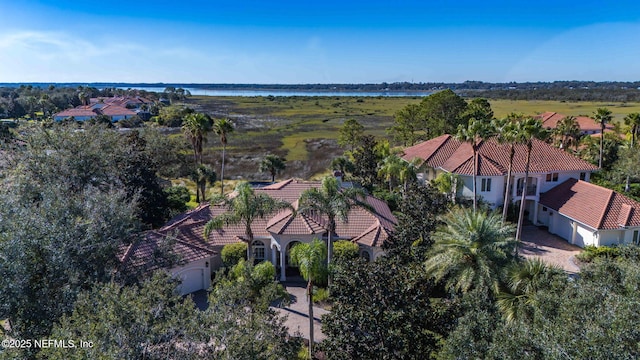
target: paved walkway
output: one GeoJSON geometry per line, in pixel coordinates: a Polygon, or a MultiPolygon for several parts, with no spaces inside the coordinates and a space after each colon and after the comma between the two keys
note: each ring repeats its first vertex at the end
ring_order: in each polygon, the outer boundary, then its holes
{"type": "MultiPolygon", "coordinates": [[[[295,281],[293,282],[284,282],[283,284],[291,297],[291,302],[289,306],[282,308],[275,307],[276,310],[287,317],[286,325],[289,329],[289,335],[298,335],[308,340],[309,338],[309,328],[308,305],[306,294],[306,282],[295,281]]],[[[314,316],[314,341],[319,342],[325,339],[325,335],[321,331],[321,316],[328,313],[328,311],[315,305],[313,308],[314,316]]]]}
{"type": "Polygon", "coordinates": [[[545,228],[539,228],[532,225],[528,225],[523,228],[522,237],[522,243],[520,246],[520,254],[528,258],[532,258],[539,257],[546,262],[552,264],[559,266],[568,272],[574,274],[580,271],[579,267],[575,263],[575,256],[583,250],[581,248],[570,244],[565,240],[555,235],[549,233],[545,228]]]}
{"type": "MultiPolygon", "coordinates": [[[[293,336],[300,336],[308,340],[309,336],[308,303],[306,297],[306,282],[300,281],[293,281],[283,283],[291,298],[290,305],[286,307],[272,306],[279,313],[287,317],[285,324],[289,330],[289,334],[293,336]]],[[[328,313],[328,311],[314,305],[314,341],[319,342],[325,339],[325,335],[321,332],[321,316],[328,313]]],[[[206,310],[208,307],[207,292],[204,290],[200,290],[189,295],[200,310],[206,310]]]]}

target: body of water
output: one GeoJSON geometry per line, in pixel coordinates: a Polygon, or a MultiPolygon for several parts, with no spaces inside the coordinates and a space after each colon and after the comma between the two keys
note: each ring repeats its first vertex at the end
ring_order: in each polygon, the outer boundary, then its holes
{"type": "MultiPolygon", "coordinates": [[[[433,93],[426,91],[334,91],[321,91],[267,90],[229,90],[217,89],[183,88],[188,91],[193,95],[217,96],[253,97],[258,96],[304,96],[317,97],[321,96],[336,97],[351,97],[355,96],[370,97],[424,97],[433,93]]],[[[164,91],[165,87],[118,87],[122,89],[135,89],[160,93],[164,91]]]]}

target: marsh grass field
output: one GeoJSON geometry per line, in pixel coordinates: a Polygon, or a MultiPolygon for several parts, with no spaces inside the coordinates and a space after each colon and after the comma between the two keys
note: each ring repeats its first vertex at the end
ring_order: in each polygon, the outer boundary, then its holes
{"type": "MultiPolygon", "coordinates": [[[[270,175],[258,173],[259,162],[267,154],[275,154],[287,158],[287,168],[278,178],[296,177],[309,178],[326,172],[331,159],[341,154],[343,150],[337,144],[338,131],[346,119],[357,119],[365,128],[366,133],[385,138],[390,138],[385,130],[392,125],[394,114],[408,104],[419,104],[422,97],[304,97],[300,96],[286,97],[227,97],[193,96],[186,101],[186,105],[216,117],[228,117],[236,124],[236,131],[229,137],[227,174],[230,179],[268,180],[270,175]]],[[[503,100],[489,100],[497,118],[503,117],[512,112],[535,115],[547,111],[551,111],[569,115],[579,115],[590,116],[598,107],[608,107],[613,113],[615,121],[621,121],[627,114],[640,111],[640,103],[591,102],[503,100]]],[[[210,135],[205,154],[206,160],[215,166],[219,166],[220,143],[214,135],[210,135]]]]}

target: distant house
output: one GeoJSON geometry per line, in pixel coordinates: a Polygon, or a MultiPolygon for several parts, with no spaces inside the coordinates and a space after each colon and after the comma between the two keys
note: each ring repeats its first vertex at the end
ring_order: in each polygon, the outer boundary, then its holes
{"type": "MultiPolygon", "coordinates": [[[[502,206],[505,198],[506,191],[510,191],[510,196],[513,202],[520,202],[523,191],[525,194],[526,208],[531,222],[538,223],[538,206],[541,194],[550,190],[559,184],[571,178],[588,181],[592,172],[598,168],[564,151],[538,140],[533,141],[527,189],[523,189],[527,152],[526,145],[516,144],[510,190],[506,188],[506,181],[509,164],[509,144],[498,144],[494,139],[480,142],[478,152],[478,165],[476,181],[477,195],[492,208],[502,206]]],[[[441,173],[446,172],[458,175],[463,184],[456,194],[457,198],[473,198],[473,151],[471,145],[457,140],[453,136],[446,134],[404,149],[403,159],[410,161],[418,157],[422,161],[418,176],[421,182],[426,183],[434,179],[441,173]]]]}
{"type": "Polygon", "coordinates": [[[612,190],[601,187],[587,182],[574,179],[569,179],[541,195],[538,220],[542,224],[548,226],[550,232],[558,235],[573,244],[583,247],[589,245],[598,246],[624,244],[640,244],[640,203],[612,190]]]}
{"type": "Polygon", "coordinates": [[[140,97],[116,97],[106,98],[103,97],[90,99],[89,105],[83,105],[72,109],[68,109],[53,115],[54,121],[61,121],[72,117],[77,121],[86,121],[100,115],[106,116],[113,122],[131,118],[142,112],[147,113],[142,107],[151,105],[153,101],[140,97]]]}
{"type": "MultiPolygon", "coordinates": [[[[244,225],[232,226],[228,225],[221,229],[212,231],[208,239],[204,239],[204,227],[209,220],[228,211],[224,206],[213,204],[203,204],[198,207],[174,218],[157,231],[148,233],[147,240],[137,252],[139,256],[132,256],[131,259],[142,259],[134,266],[142,266],[153,260],[153,249],[160,236],[175,234],[177,240],[175,252],[181,254],[186,259],[186,263],[169,271],[182,280],[182,293],[184,294],[209,287],[211,274],[221,267],[222,263],[220,254],[224,245],[246,241],[244,225]]],[[[251,226],[254,238],[252,253],[257,261],[270,260],[279,271],[279,277],[283,282],[287,277],[287,270],[294,267],[290,260],[290,250],[295,244],[311,242],[315,238],[327,240],[326,219],[316,215],[296,212],[295,216],[290,210],[283,210],[264,219],[256,219],[251,226]]],[[[368,260],[373,260],[384,254],[381,246],[391,238],[396,223],[396,219],[385,202],[368,195],[365,200],[369,207],[355,206],[348,212],[348,222],[337,221],[336,234],[332,235],[332,240],[348,240],[359,246],[361,256],[368,260]]],[[[291,179],[255,189],[256,193],[262,193],[290,203],[297,210],[299,197],[304,190],[321,187],[320,181],[305,181],[291,179]]],[[[134,248],[131,252],[136,253],[134,248]]]]}
{"type": "MultiPolygon", "coordinates": [[[[589,117],[581,116],[576,116],[575,118],[580,128],[582,135],[595,135],[601,133],[601,128],[600,124],[593,119],[589,117]]],[[[567,116],[556,112],[545,112],[541,114],[534,117],[540,119],[544,127],[549,130],[555,129],[560,121],[567,116]]],[[[613,124],[607,124],[604,131],[613,131],[613,124]]]]}

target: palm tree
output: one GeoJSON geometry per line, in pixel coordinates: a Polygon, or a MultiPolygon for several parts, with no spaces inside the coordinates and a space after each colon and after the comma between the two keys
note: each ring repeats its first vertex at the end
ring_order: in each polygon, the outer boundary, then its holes
{"type": "Polygon", "coordinates": [[[579,138],[581,130],[579,124],[574,116],[568,116],[559,121],[554,132],[559,139],[560,144],[560,148],[565,149],[569,146],[570,142],[575,146],[577,146],[577,139],[579,138]]]}
{"type": "Polygon", "coordinates": [[[382,177],[386,181],[388,182],[390,192],[393,188],[393,180],[397,178],[399,174],[403,167],[403,160],[395,154],[391,154],[383,159],[379,166],[378,172],[378,176],[382,177]]]}
{"type": "Polygon", "coordinates": [[[512,255],[512,250],[515,243],[513,236],[513,224],[502,224],[500,216],[494,213],[478,212],[463,208],[458,208],[439,218],[444,224],[437,229],[432,236],[434,243],[428,259],[425,263],[425,268],[427,275],[437,281],[445,280],[445,285],[450,291],[466,293],[473,288],[487,289],[497,292],[499,283],[500,268],[514,259],[512,255]]]}
{"type": "MultiPolygon", "coordinates": [[[[311,213],[321,216],[326,216],[327,220],[326,224],[326,228],[328,234],[327,243],[327,264],[331,265],[333,248],[332,237],[336,229],[336,218],[344,222],[348,222],[348,213],[354,201],[359,198],[364,199],[366,195],[362,189],[351,188],[343,189],[342,190],[336,178],[332,176],[323,177],[322,183],[320,188],[312,188],[306,190],[300,195],[298,212],[311,213]]],[[[331,274],[328,282],[330,288],[331,282],[331,274]]],[[[365,204],[359,204],[362,206],[368,206],[365,204]]]]}
{"type": "Polygon", "coordinates": [[[602,163],[604,147],[604,133],[606,126],[612,119],[612,115],[611,111],[606,108],[598,108],[594,114],[594,119],[599,123],[601,128],[600,149],[599,164],[599,168],[602,169],[602,163]]]}
{"type": "Polygon", "coordinates": [[[559,268],[555,266],[548,265],[537,257],[536,259],[527,259],[523,262],[515,263],[507,267],[506,272],[506,289],[498,294],[498,299],[497,304],[499,308],[503,313],[507,322],[512,322],[519,318],[530,315],[528,310],[536,307],[537,303],[536,292],[544,288],[549,287],[555,277],[562,280],[564,272],[559,268]]]}
{"type": "Polygon", "coordinates": [[[324,262],[327,256],[326,249],[322,241],[315,239],[310,243],[299,243],[292,248],[290,253],[291,261],[298,266],[301,274],[304,279],[308,281],[307,288],[308,312],[310,332],[309,343],[309,358],[313,359],[314,331],[313,298],[312,299],[313,283],[318,280],[323,276],[325,266],[324,262]]]}
{"type": "Polygon", "coordinates": [[[337,170],[341,172],[343,177],[346,177],[347,173],[352,173],[354,170],[354,164],[347,157],[343,156],[340,156],[333,159],[329,167],[333,170],[337,170]]]}
{"type": "Polygon", "coordinates": [[[471,144],[473,152],[473,172],[472,176],[473,180],[473,210],[476,211],[477,207],[477,187],[476,182],[478,162],[477,159],[477,153],[480,144],[483,139],[490,137],[493,133],[490,123],[484,122],[479,120],[471,119],[467,127],[460,125],[457,132],[456,137],[457,140],[471,144]]]}
{"type": "Polygon", "coordinates": [[[408,186],[411,181],[416,181],[417,177],[417,172],[419,167],[423,161],[423,160],[419,158],[415,158],[411,161],[402,161],[401,166],[402,164],[400,171],[398,175],[398,179],[403,185],[403,196],[406,196],[408,186]]]}
{"type": "MultiPolygon", "coordinates": [[[[624,119],[625,125],[629,126],[629,128],[631,135],[631,139],[630,148],[634,148],[636,143],[637,136],[640,131],[640,113],[632,113],[627,115],[624,119]]],[[[630,192],[630,176],[627,175],[625,182],[625,192],[630,192]]]]}
{"type": "Polygon", "coordinates": [[[216,121],[214,125],[214,132],[218,135],[223,146],[222,158],[221,177],[221,194],[224,194],[224,174],[225,160],[226,146],[228,142],[227,136],[233,132],[234,128],[232,122],[225,118],[223,118],[216,121]]]}
{"type": "Polygon", "coordinates": [[[196,202],[200,203],[206,201],[206,184],[208,183],[211,185],[215,183],[217,175],[214,170],[210,167],[206,165],[200,164],[192,174],[192,178],[196,184],[196,202]]]}
{"type": "MultiPolygon", "coordinates": [[[[541,120],[530,117],[518,123],[516,141],[525,144],[527,149],[527,153],[524,182],[521,198],[518,221],[516,235],[516,240],[521,241],[521,236],[524,217],[524,211],[526,203],[526,200],[531,153],[534,139],[544,140],[548,136],[548,132],[543,126],[541,120]]],[[[516,246],[516,255],[518,251],[516,246]]]]}
{"type": "Polygon", "coordinates": [[[458,174],[447,172],[441,172],[436,178],[431,181],[431,186],[433,186],[439,191],[447,195],[447,196],[454,204],[456,197],[457,191],[463,186],[462,182],[458,174]]]}
{"type": "Polygon", "coordinates": [[[251,226],[254,220],[259,218],[262,219],[280,210],[287,209],[294,211],[290,203],[272,198],[267,195],[262,193],[256,194],[253,188],[246,182],[242,182],[236,186],[235,192],[236,196],[230,199],[226,199],[224,202],[227,212],[215,217],[207,222],[204,229],[204,235],[207,239],[213,229],[217,230],[226,225],[237,225],[241,224],[245,226],[245,231],[246,239],[242,239],[247,243],[247,258],[251,259],[252,255],[251,248],[254,238],[251,226]]]}
{"type": "Polygon", "coordinates": [[[202,164],[203,144],[206,140],[206,134],[212,130],[212,122],[211,118],[204,114],[200,113],[191,113],[186,116],[183,121],[182,130],[186,137],[190,140],[194,154],[194,162],[196,165],[202,164]]]}
{"type": "Polygon", "coordinates": [[[286,160],[276,155],[270,154],[264,158],[260,164],[259,171],[262,172],[269,172],[272,178],[272,182],[275,182],[275,177],[278,173],[286,168],[286,163],[285,165],[286,160]]]}
{"type": "Polygon", "coordinates": [[[518,127],[517,122],[525,116],[522,114],[511,113],[504,119],[494,121],[494,127],[496,135],[496,139],[499,144],[509,144],[509,161],[503,206],[502,221],[504,223],[506,222],[509,206],[511,202],[510,196],[511,196],[511,185],[513,166],[513,160],[515,153],[515,145],[518,141],[517,134],[517,129],[518,127]]]}

